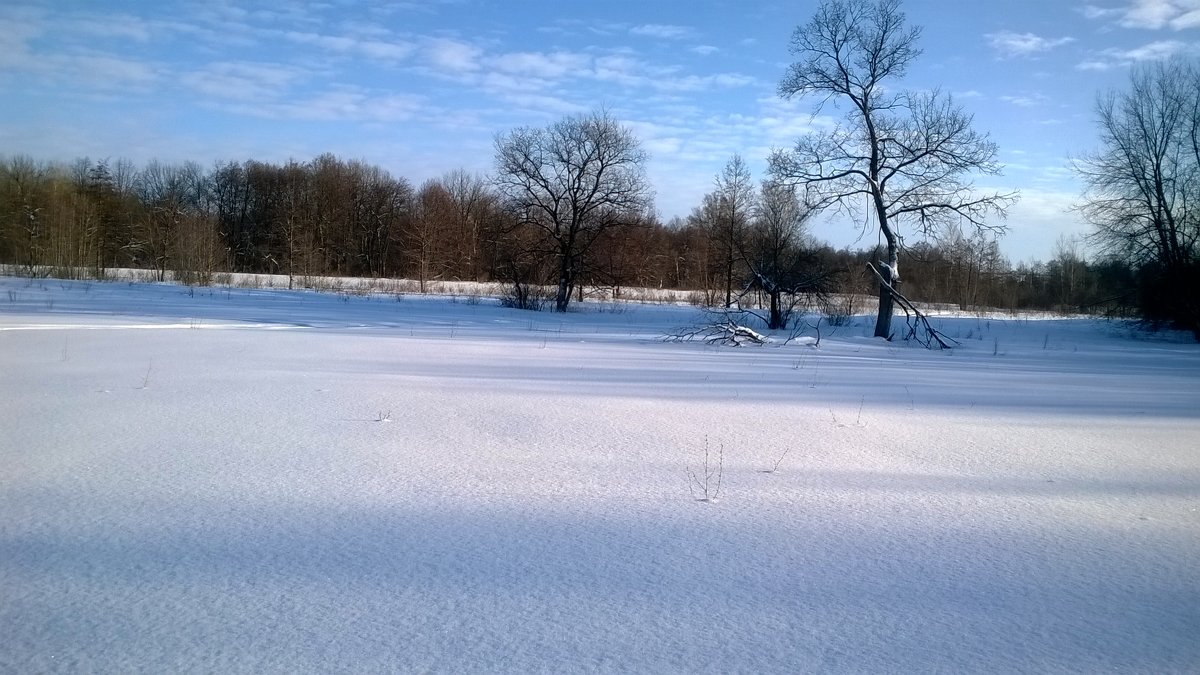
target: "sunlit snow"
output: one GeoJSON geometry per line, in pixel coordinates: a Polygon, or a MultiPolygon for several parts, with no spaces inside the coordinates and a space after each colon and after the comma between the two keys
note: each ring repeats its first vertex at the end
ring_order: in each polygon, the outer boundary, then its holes
{"type": "Polygon", "coordinates": [[[874,319],[785,345],[715,347],[660,339],[700,316],[693,307],[583,303],[566,315],[501,309],[495,302],[138,284],[0,278],[0,671],[7,672],[831,672],[1196,672],[1200,663],[1200,345],[1089,318],[938,317],[938,327],[963,346],[943,353],[867,338],[874,319]],[[702,470],[705,444],[721,458],[722,484],[716,500],[698,501],[688,475],[702,470]]]}

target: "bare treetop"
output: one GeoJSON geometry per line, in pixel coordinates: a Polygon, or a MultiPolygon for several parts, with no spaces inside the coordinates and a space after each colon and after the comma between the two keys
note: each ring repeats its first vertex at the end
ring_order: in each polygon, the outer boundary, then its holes
{"type": "Polygon", "coordinates": [[[800,59],[791,65],[779,87],[779,94],[786,98],[799,95],[818,94],[826,101],[837,96],[846,96],[862,111],[882,109],[892,106],[894,99],[876,100],[876,94],[882,94],[879,84],[890,77],[903,77],[910,62],[922,54],[917,44],[922,31],[919,26],[906,27],[904,15],[897,0],[874,3],[867,0],[852,0],[848,2],[823,3],[808,24],[797,28],[792,37],[791,52],[800,59]]]}
{"type": "Polygon", "coordinates": [[[649,206],[652,194],[643,169],[647,156],[634,134],[603,110],[584,115],[569,117],[544,128],[521,127],[497,137],[495,186],[503,202],[518,221],[542,231],[548,252],[557,258],[558,278],[556,309],[565,312],[590,247],[610,227],[642,217],[649,206]]]}
{"type": "Polygon", "coordinates": [[[971,176],[999,174],[996,145],[986,135],[972,129],[973,118],[941,91],[907,92],[891,84],[903,76],[910,62],[919,56],[920,27],[907,27],[898,0],[825,0],[811,20],[794,31],[791,50],[798,58],[789,68],[778,89],[783,97],[817,95],[816,112],[829,102],[850,104],[840,124],[831,130],[815,132],[800,138],[792,149],[773,152],[769,169],[777,180],[805,187],[809,197],[820,207],[834,206],[852,215],[868,206],[887,245],[887,261],[881,261],[880,309],[875,334],[883,338],[891,336],[892,301],[900,280],[898,254],[904,243],[899,226],[907,221],[920,236],[934,236],[945,226],[963,223],[998,234],[1004,231],[1003,224],[987,216],[1003,217],[1017,194],[977,194],[971,176]]]}

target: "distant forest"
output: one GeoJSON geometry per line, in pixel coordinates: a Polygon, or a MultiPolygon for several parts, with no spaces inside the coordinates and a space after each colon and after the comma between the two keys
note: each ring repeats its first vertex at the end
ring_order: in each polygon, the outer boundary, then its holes
{"type": "MultiPolygon", "coordinates": [[[[135,166],[132,162],[80,159],[68,165],[45,163],[23,156],[0,159],[0,261],[31,275],[103,278],[111,268],[140,268],[188,284],[208,284],[220,272],[286,274],[297,286],[312,275],[445,280],[553,283],[554,265],[530,254],[538,249],[486,177],[458,170],[416,186],[374,165],[324,154],[304,163],[224,162],[206,169],[195,163],[135,166]]],[[[962,309],[1044,310],[1124,315],[1137,310],[1138,271],[1121,261],[1087,261],[1072,242],[1060,241],[1050,261],[1013,265],[1001,255],[994,239],[951,232],[937,241],[909,244],[901,257],[907,274],[906,294],[915,301],[953,305],[962,309]]],[[[652,215],[641,215],[605,229],[589,249],[579,276],[578,290],[605,289],[618,296],[626,286],[700,291],[708,304],[722,305],[731,284],[738,293],[749,287],[750,272],[739,236],[752,237],[752,226],[732,232],[700,204],[690,217],[661,222],[652,215]]],[[[806,263],[829,279],[823,299],[846,294],[873,295],[876,284],[864,266],[881,258],[878,249],[838,250],[805,237],[795,244],[804,248],[806,263]]]]}

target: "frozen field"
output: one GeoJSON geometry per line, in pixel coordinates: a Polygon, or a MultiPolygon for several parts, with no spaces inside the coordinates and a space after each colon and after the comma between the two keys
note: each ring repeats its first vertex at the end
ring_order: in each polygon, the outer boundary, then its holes
{"type": "Polygon", "coordinates": [[[870,340],[864,324],[824,335],[822,344],[733,348],[663,342],[660,336],[695,320],[696,310],[684,307],[587,305],[567,315],[522,312],[443,298],[373,296],[0,279],[0,672],[792,672],[1200,672],[1200,347],[1098,321],[941,318],[942,329],[964,345],[949,353],[870,340]],[[700,501],[687,473],[701,473],[706,439],[721,488],[715,501],[700,501]]]}

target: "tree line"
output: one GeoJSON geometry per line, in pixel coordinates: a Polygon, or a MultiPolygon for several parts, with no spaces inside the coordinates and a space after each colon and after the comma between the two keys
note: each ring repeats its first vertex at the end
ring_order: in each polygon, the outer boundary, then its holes
{"type": "MultiPolygon", "coordinates": [[[[195,163],[171,164],[81,159],[69,164],[44,163],[22,155],[0,159],[0,261],[32,275],[104,277],[113,267],[152,270],[157,278],[204,284],[221,272],[289,274],[299,285],[315,275],[510,282],[520,277],[539,287],[557,279],[552,255],[539,260],[532,233],[502,207],[501,196],[486,177],[460,169],[416,186],[375,166],[326,154],[307,162],[222,162],[205,169],[195,163]]],[[[861,268],[882,255],[880,250],[837,250],[812,238],[804,229],[808,215],[795,190],[771,182],[754,185],[743,161],[735,156],[714,182],[714,188],[688,217],[662,222],[649,213],[607,229],[578,263],[578,286],[620,296],[624,288],[639,287],[694,291],[698,302],[722,307],[749,293],[769,308],[772,290],[825,288],[830,293],[870,293],[870,282],[861,268]]],[[[913,272],[910,292],[921,300],[969,308],[1125,311],[1135,305],[1136,268],[1114,261],[1088,262],[1075,241],[1062,241],[1050,262],[1012,264],[1000,254],[996,238],[958,234],[906,248],[902,263],[913,272]]],[[[782,315],[789,294],[783,293],[777,306],[782,315]]]]}
{"type": "Polygon", "coordinates": [[[1050,262],[1014,266],[999,254],[996,237],[1004,233],[1003,217],[1018,195],[977,191],[971,178],[998,172],[995,144],[972,128],[972,117],[940,91],[906,91],[897,85],[919,50],[920,27],[908,26],[899,0],[825,0],[791,38],[795,60],[778,87],[781,97],[809,96],[819,110],[831,102],[844,112],[840,125],[808,134],[768,157],[768,177],[756,183],[742,158],[734,154],[689,217],[660,222],[645,171],[646,153],[633,133],[602,109],[539,127],[519,127],[497,137],[491,176],[457,170],[417,186],[374,165],[324,154],[309,161],[163,164],[81,159],[63,166],[23,157],[0,158],[0,261],[34,274],[104,276],[107,269],[134,266],[187,283],[206,283],[218,272],[286,274],[290,286],[317,276],[401,277],[419,280],[504,281],[508,305],[564,311],[591,290],[617,297],[630,286],[690,290],[706,305],[757,310],[769,328],[785,327],[797,306],[843,315],[857,294],[878,296],[875,335],[891,338],[893,305],[919,313],[912,300],[968,307],[1126,312],[1200,331],[1200,66],[1180,59],[1134,70],[1129,90],[1101,95],[1096,106],[1102,148],[1074,163],[1087,188],[1079,208],[1095,228],[1089,242],[1102,256],[1091,263],[1080,254],[1079,242],[1061,240],[1050,262]],[[868,218],[884,244],[874,251],[836,251],[812,239],[806,227],[814,215],[830,209],[868,218]]]}

